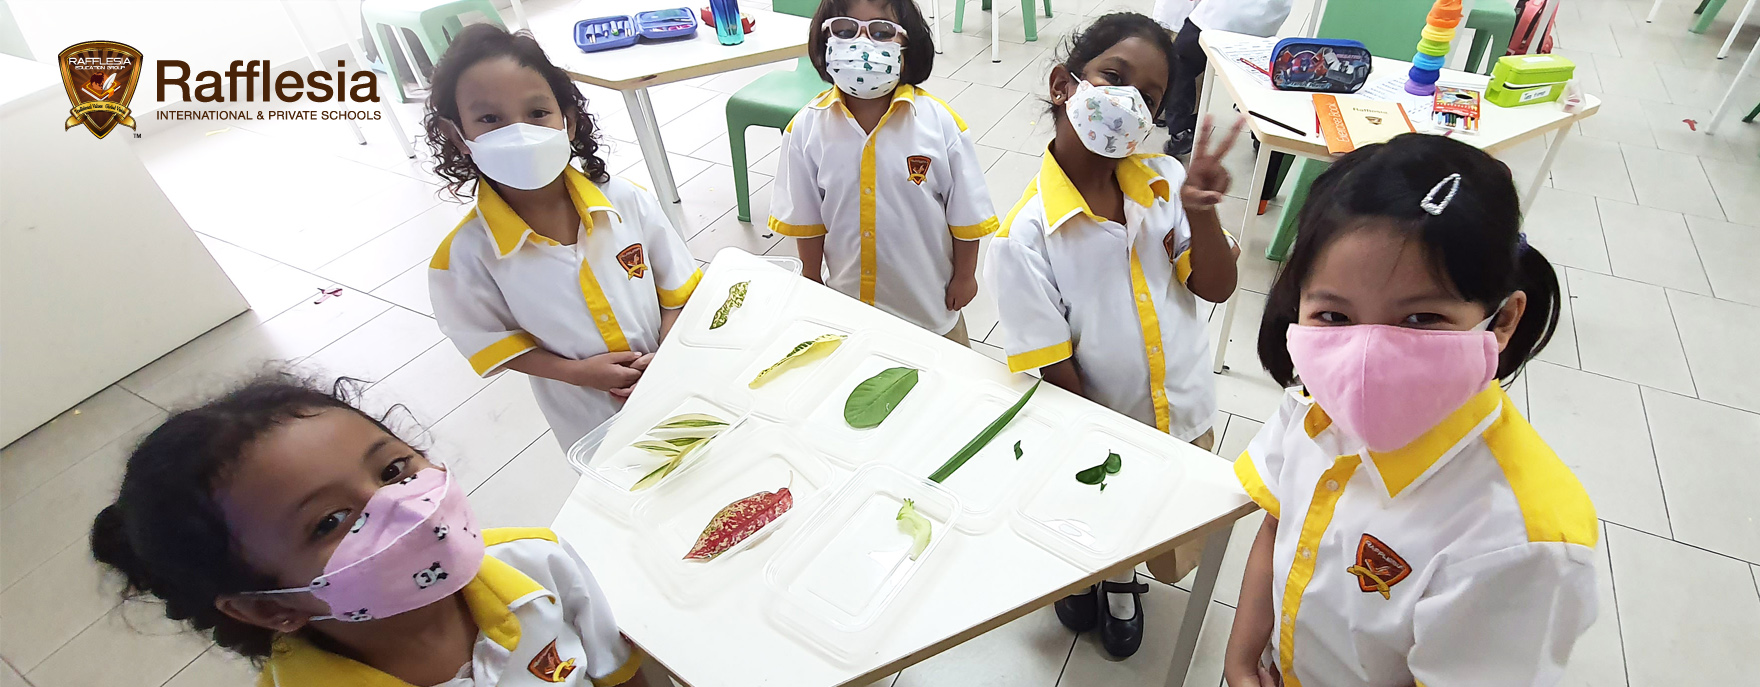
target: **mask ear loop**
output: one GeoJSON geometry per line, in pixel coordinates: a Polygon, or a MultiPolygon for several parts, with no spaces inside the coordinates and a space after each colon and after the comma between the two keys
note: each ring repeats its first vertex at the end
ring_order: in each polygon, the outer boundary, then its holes
{"type": "Polygon", "coordinates": [[[1421,209],[1433,216],[1439,216],[1453,199],[1459,190],[1461,183],[1461,175],[1457,173],[1452,173],[1433,186],[1420,203],[1421,209]],[[1435,200],[1438,194],[1446,186],[1450,187],[1440,201],[1435,200]]]}

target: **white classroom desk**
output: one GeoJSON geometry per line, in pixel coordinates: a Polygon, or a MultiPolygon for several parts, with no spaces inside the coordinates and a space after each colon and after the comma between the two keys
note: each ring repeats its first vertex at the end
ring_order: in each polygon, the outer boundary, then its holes
{"type": "MultiPolygon", "coordinates": [[[[1023,538],[1008,521],[981,535],[937,530],[937,548],[886,611],[885,632],[859,665],[840,664],[800,642],[771,621],[764,608],[775,601],[762,578],[765,564],[801,523],[796,519],[748,550],[738,552],[713,582],[715,593],[699,604],[679,605],[663,592],[641,559],[645,538],[590,500],[604,487],[582,478],[551,527],[583,556],[612,605],[622,632],[681,683],[693,687],[867,685],[1091,585],[1104,577],[1106,571],[1087,571],[1023,538]]],[[[1128,568],[1202,536],[1207,543],[1180,627],[1150,627],[1146,642],[1177,642],[1167,685],[1183,685],[1233,522],[1257,509],[1238,484],[1230,462],[1117,415],[1132,441],[1166,451],[1161,456],[1178,462],[1184,476],[1130,553],[1105,566],[1110,569],[1128,568]]],[[[622,413],[622,418],[655,420],[683,388],[707,394],[730,386],[762,350],[708,349],[682,344],[679,333],[703,326],[727,294],[716,273],[730,269],[780,269],[735,248],[720,252],[622,413]]],[[[802,278],[786,306],[747,302],[744,307],[781,307],[775,331],[803,315],[834,325],[884,333],[934,350],[940,359],[935,368],[951,386],[990,381],[1022,394],[1033,380],[1026,374],[1010,374],[1003,364],[802,278]]],[[[1037,413],[1071,419],[1109,410],[1046,383],[1028,404],[1037,413]]],[[[949,436],[925,449],[936,456],[953,454],[970,436],[949,436]]],[[[834,476],[828,494],[843,478],[834,476]]],[[[1013,503],[1002,506],[1012,519],[1013,503]]]]}
{"type": "Polygon", "coordinates": [[[741,10],[756,21],[753,29],[738,46],[723,46],[718,42],[714,28],[700,22],[694,37],[662,42],[639,41],[633,46],[590,53],[581,52],[571,35],[576,21],[614,14],[635,14],[642,11],[679,7],[677,0],[635,0],[625,3],[579,2],[566,12],[550,12],[551,21],[540,21],[531,29],[549,57],[573,79],[621,92],[636,132],[639,146],[665,213],[679,232],[686,231],[680,199],[648,91],[652,87],[798,57],[805,54],[809,19],[756,8],[741,10]]]}
{"type": "MultiPolygon", "coordinates": [[[[1264,185],[1272,152],[1326,161],[1334,159],[1317,128],[1311,92],[1277,90],[1257,82],[1242,66],[1224,58],[1218,49],[1243,41],[1257,41],[1263,38],[1223,31],[1204,31],[1199,40],[1208,57],[1199,112],[1209,112],[1213,84],[1220,81],[1238,108],[1252,134],[1261,142],[1248,188],[1255,195],[1264,185]],[[1310,132],[1303,138],[1281,127],[1247,115],[1248,110],[1310,132]]],[[[1494,155],[1549,133],[1554,134],[1543,160],[1521,197],[1521,210],[1525,216],[1556,158],[1560,145],[1575,122],[1597,113],[1600,99],[1584,94],[1582,106],[1574,113],[1564,113],[1561,103],[1553,102],[1507,108],[1483,101],[1479,132],[1456,138],[1494,155]]],[[[1239,293],[1227,301],[1214,354],[1213,372],[1221,375],[1239,293]]],[[[1374,56],[1371,83],[1378,83],[1396,75],[1403,79],[1412,63],[1374,56]]],[[[1257,203],[1248,202],[1241,225],[1239,243],[1246,246],[1257,219],[1257,203]]],[[[1483,76],[1443,68],[1441,81],[1484,80],[1483,76]]],[[[1429,122],[1412,122],[1418,132],[1427,132],[1429,122]]]]}

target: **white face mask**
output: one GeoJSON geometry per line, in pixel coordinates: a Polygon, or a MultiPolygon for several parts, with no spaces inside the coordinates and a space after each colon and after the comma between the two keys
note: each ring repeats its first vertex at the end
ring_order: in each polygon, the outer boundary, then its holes
{"type": "Polygon", "coordinates": [[[895,43],[878,43],[862,35],[852,39],[829,38],[826,47],[826,69],[839,89],[851,96],[863,99],[871,99],[889,96],[900,82],[903,46],[895,43]]]}
{"type": "Polygon", "coordinates": [[[572,156],[572,146],[565,131],[521,122],[502,127],[480,135],[474,140],[465,140],[473,163],[480,172],[498,183],[521,190],[534,190],[550,184],[562,173],[572,156]]]}
{"type": "Polygon", "coordinates": [[[1096,86],[1083,80],[1078,80],[1075,94],[1065,102],[1065,111],[1070,123],[1086,147],[1096,154],[1110,158],[1123,158],[1133,153],[1151,132],[1151,114],[1138,90],[1129,86],[1096,86]]]}

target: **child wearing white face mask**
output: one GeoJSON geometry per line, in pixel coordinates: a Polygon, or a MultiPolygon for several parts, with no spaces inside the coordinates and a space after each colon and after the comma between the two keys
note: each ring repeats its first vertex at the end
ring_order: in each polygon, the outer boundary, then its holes
{"type": "Polygon", "coordinates": [[[541,409],[564,450],[619,409],[702,276],[694,260],[651,192],[606,173],[585,101],[562,70],[551,64],[531,36],[481,24],[468,27],[455,39],[435,70],[424,123],[441,175],[454,195],[475,194],[477,205],[439,246],[430,264],[429,288],[437,323],[478,374],[488,377],[508,368],[528,374],[541,409]]]}
{"type": "Polygon", "coordinates": [[[832,288],[957,342],[968,343],[961,309],[976,296],[977,241],[999,227],[973,143],[963,120],[943,102],[916,86],[930,77],[934,55],[932,32],[912,0],[824,0],[811,21],[808,53],[823,78],[835,84],[798,113],[785,132],[771,199],[770,229],[795,239],[809,279],[822,282],[822,263],[832,288]]]}
{"type": "Polygon", "coordinates": [[[1273,687],[1280,684],[1557,685],[1574,644],[1596,616],[1595,548],[1600,528],[1586,491],[1499,388],[1545,347],[1557,324],[1562,301],[1551,263],[1521,237],[1518,195],[1506,167],[1476,147],[1443,137],[1407,133],[1384,144],[1365,146],[1336,161],[1314,184],[1291,256],[1269,294],[1257,344],[1261,361],[1274,378],[1293,389],[1234,465],[1242,486],[1268,512],[1248,557],[1223,670],[1229,687],[1273,687]]]}

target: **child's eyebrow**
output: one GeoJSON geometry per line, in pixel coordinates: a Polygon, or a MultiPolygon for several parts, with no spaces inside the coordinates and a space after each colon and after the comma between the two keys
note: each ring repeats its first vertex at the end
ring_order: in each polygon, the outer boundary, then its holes
{"type": "Polygon", "coordinates": [[[363,463],[372,463],[375,455],[383,448],[391,444],[394,440],[390,437],[382,437],[369,446],[362,457],[363,463]]]}
{"type": "Polygon", "coordinates": [[[1437,290],[1406,297],[1396,302],[1396,305],[1405,306],[1436,301],[1447,301],[1451,302],[1458,299],[1454,296],[1443,291],[1437,290]]]}

